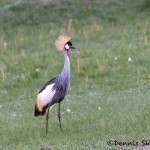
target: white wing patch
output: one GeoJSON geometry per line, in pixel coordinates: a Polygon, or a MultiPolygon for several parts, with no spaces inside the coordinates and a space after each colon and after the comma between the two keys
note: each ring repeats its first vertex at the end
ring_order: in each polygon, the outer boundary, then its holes
{"type": "Polygon", "coordinates": [[[54,84],[51,84],[47,86],[42,92],[38,94],[39,99],[40,98],[43,105],[44,106],[45,106],[52,101],[52,99],[56,91],[57,90],[53,90],[53,88],[54,84]]]}

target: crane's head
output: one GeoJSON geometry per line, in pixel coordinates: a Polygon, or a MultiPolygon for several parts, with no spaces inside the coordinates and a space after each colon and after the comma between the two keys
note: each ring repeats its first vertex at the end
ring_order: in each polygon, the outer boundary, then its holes
{"type": "Polygon", "coordinates": [[[67,51],[70,49],[75,49],[75,47],[73,47],[71,42],[69,41],[64,45],[66,46],[64,46],[67,51]]]}
{"type": "Polygon", "coordinates": [[[68,53],[69,49],[75,49],[75,47],[73,47],[71,42],[70,41],[71,37],[66,36],[64,35],[60,35],[56,41],[55,44],[57,49],[61,51],[67,51],[68,53]]]}

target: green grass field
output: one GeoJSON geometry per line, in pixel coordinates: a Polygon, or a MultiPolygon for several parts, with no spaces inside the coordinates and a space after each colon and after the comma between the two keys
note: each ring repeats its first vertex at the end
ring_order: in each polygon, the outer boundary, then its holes
{"type": "Polygon", "coordinates": [[[69,1],[65,0],[61,1],[50,1],[46,4],[29,3],[23,3],[23,1],[1,0],[0,3],[0,150],[40,150],[41,148],[55,150],[107,150],[132,149],[131,146],[108,145],[107,141],[111,140],[121,142],[137,141],[141,145],[143,140],[150,141],[150,41],[150,4],[149,0],[109,0],[93,1],[87,0],[81,1],[77,0],[69,1]],[[64,101],[61,106],[63,132],[60,131],[57,116],[57,106],[56,104],[50,112],[49,127],[49,133],[45,135],[45,117],[34,117],[34,106],[38,91],[45,82],[50,79],[61,71],[63,67],[63,54],[56,50],[54,43],[57,36],[62,33],[71,35],[73,45],[78,49],[75,51],[71,51],[70,62],[71,60],[71,86],[64,101]],[[67,112],[68,108],[72,112],[67,112]]]}

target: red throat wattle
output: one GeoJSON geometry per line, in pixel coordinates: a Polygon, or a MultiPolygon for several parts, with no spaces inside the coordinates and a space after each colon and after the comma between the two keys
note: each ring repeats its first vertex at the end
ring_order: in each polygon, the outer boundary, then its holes
{"type": "Polygon", "coordinates": [[[67,55],[69,58],[70,54],[67,50],[67,55]]]}

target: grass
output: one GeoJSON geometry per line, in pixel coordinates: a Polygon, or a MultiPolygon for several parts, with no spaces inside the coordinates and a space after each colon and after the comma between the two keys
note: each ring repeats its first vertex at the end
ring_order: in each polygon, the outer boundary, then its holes
{"type": "Polygon", "coordinates": [[[50,1],[46,6],[34,4],[23,4],[18,0],[14,5],[13,1],[8,0],[6,1],[2,0],[0,3],[0,81],[0,118],[1,122],[0,127],[0,149],[9,150],[35,150],[43,148],[50,148],[53,150],[87,150],[120,149],[118,148],[130,149],[130,146],[108,146],[107,141],[112,140],[116,140],[121,142],[130,141],[138,141],[140,146],[142,140],[149,140],[150,120],[149,114],[150,96],[149,92],[150,88],[150,55],[149,51],[150,45],[150,32],[149,3],[147,0],[143,1],[138,0],[134,1],[129,0],[123,1],[115,0],[103,1],[63,1],[50,1]],[[45,118],[41,117],[35,118],[33,114],[36,97],[39,89],[45,82],[60,72],[63,66],[63,58],[62,53],[55,50],[54,42],[56,38],[61,33],[67,33],[71,35],[73,44],[77,49],[77,51],[72,51],[70,56],[71,66],[71,87],[66,97],[61,106],[63,130],[63,132],[60,131],[57,118],[57,105],[50,111],[49,132],[47,136],[45,134],[45,118]],[[67,109],[73,111],[68,114],[67,109]]]}

